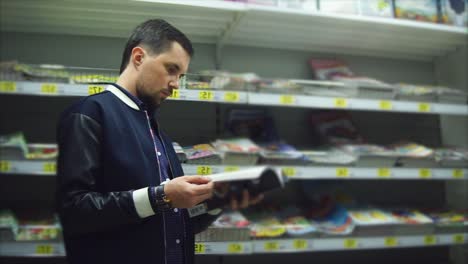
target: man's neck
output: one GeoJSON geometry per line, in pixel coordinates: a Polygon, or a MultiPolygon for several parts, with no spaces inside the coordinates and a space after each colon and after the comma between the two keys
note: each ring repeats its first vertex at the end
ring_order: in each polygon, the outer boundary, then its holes
{"type": "Polygon", "coordinates": [[[117,84],[125,89],[134,96],[137,97],[136,86],[136,81],[134,77],[128,72],[128,69],[126,69],[119,77],[116,83],[117,84]]]}

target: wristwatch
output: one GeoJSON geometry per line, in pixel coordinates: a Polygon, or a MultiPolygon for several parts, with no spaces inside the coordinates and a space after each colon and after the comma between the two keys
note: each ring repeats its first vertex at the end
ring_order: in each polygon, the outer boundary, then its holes
{"type": "Polygon", "coordinates": [[[154,212],[163,212],[172,209],[171,202],[171,201],[166,195],[164,191],[164,186],[162,185],[158,185],[160,186],[153,187],[153,186],[148,188],[148,194],[150,198],[150,203],[152,208],[154,212]]]}

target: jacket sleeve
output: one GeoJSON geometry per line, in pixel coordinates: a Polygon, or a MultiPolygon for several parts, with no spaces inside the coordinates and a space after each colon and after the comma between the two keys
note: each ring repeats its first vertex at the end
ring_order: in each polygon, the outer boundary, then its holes
{"type": "Polygon", "coordinates": [[[132,198],[132,191],[102,192],[98,191],[99,177],[101,170],[102,143],[102,136],[100,124],[90,117],[79,113],[72,113],[63,118],[58,125],[57,138],[59,149],[59,154],[57,166],[57,207],[65,235],[81,235],[94,232],[109,231],[123,225],[134,223],[141,221],[132,198]]]}

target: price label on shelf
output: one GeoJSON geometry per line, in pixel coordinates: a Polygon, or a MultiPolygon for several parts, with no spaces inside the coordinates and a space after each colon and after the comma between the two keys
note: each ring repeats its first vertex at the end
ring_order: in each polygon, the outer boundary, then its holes
{"type": "Polygon", "coordinates": [[[424,237],[424,244],[427,245],[435,245],[437,242],[437,237],[434,235],[429,235],[424,237]]]}
{"type": "Polygon", "coordinates": [[[11,93],[15,93],[17,89],[16,87],[16,83],[14,82],[7,82],[4,81],[0,82],[0,92],[11,93]]]}
{"type": "Polygon", "coordinates": [[[40,244],[36,246],[36,252],[34,253],[44,255],[49,255],[54,253],[54,247],[52,245],[48,244],[40,244]]]}
{"type": "Polygon", "coordinates": [[[358,240],[356,239],[344,239],[343,244],[344,248],[347,249],[354,249],[358,247],[358,240]]]}
{"type": "Polygon", "coordinates": [[[455,236],[454,234],[452,239],[454,244],[463,244],[464,242],[464,235],[462,234],[456,234],[455,236]]]}
{"type": "Polygon", "coordinates": [[[421,112],[431,112],[431,104],[427,103],[419,103],[418,106],[418,111],[421,112]]]}
{"type": "Polygon", "coordinates": [[[377,176],[380,178],[390,178],[391,176],[391,170],[388,168],[378,168],[377,172],[377,176]]]}
{"type": "Polygon", "coordinates": [[[342,167],[338,168],[336,168],[336,177],[341,178],[348,178],[350,175],[348,168],[342,167]]]}
{"type": "Polygon", "coordinates": [[[308,244],[307,240],[299,239],[297,239],[293,241],[293,248],[296,250],[303,250],[308,248],[308,244]]]}
{"type": "Polygon", "coordinates": [[[0,161],[0,172],[2,173],[6,173],[11,171],[11,163],[7,161],[0,161]]]}
{"type": "Polygon", "coordinates": [[[197,166],[197,174],[200,175],[207,175],[212,174],[212,167],[208,166],[197,166]]]}
{"type": "Polygon", "coordinates": [[[226,166],[224,169],[225,172],[229,172],[238,171],[239,169],[239,167],[235,166],[226,166]]]}
{"type": "Polygon", "coordinates": [[[43,171],[44,173],[48,173],[55,174],[56,172],[56,163],[51,162],[48,162],[44,163],[43,167],[43,171]]]}
{"type": "Polygon", "coordinates": [[[432,171],[431,169],[423,168],[419,170],[419,177],[423,179],[430,179],[432,176],[432,171]]]}
{"type": "Polygon", "coordinates": [[[280,100],[280,104],[285,105],[291,105],[295,104],[296,99],[295,96],[289,95],[281,95],[279,99],[280,100]]]}
{"type": "Polygon", "coordinates": [[[206,247],[204,243],[195,243],[195,254],[204,254],[206,251],[206,247]]]}
{"type": "Polygon", "coordinates": [[[177,89],[176,89],[172,90],[172,92],[171,96],[169,96],[169,98],[174,99],[179,99],[180,97],[180,91],[177,89]]]}
{"type": "Polygon", "coordinates": [[[44,94],[57,94],[58,92],[58,86],[55,84],[45,83],[41,85],[41,93],[44,94]]]}
{"type": "Polygon", "coordinates": [[[394,247],[398,245],[398,238],[396,237],[386,237],[384,241],[385,246],[388,247],[394,247]]]}
{"type": "Polygon", "coordinates": [[[460,179],[464,177],[464,173],[463,169],[454,169],[453,172],[452,176],[454,177],[452,178],[459,179],[460,179]]]}
{"type": "Polygon", "coordinates": [[[105,89],[105,87],[100,85],[89,85],[88,88],[88,95],[91,95],[103,92],[105,89]]]}
{"type": "Polygon", "coordinates": [[[348,107],[348,103],[347,99],[343,98],[335,98],[334,101],[334,106],[338,108],[346,108],[348,107]]]}
{"type": "Polygon", "coordinates": [[[390,101],[389,101],[384,100],[379,102],[379,108],[382,110],[392,110],[393,108],[392,102],[390,101]]]}
{"type": "Polygon", "coordinates": [[[269,241],[264,243],[264,250],[267,251],[275,251],[279,250],[280,247],[278,242],[273,241],[269,241]]]}
{"type": "Polygon", "coordinates": [[[208,91],[200,91],[199,94],[199,99],[205,101],[212,101],[214,98],[214,92],[208,91]]]}
{"type": "Polygon", "coordinates": [[[243,245],[239,243],[229,243],[227,247],[228,254],[229,253],[243,253],[244,251],[243,245]]]}
{"type": "Polygon", "coordinates": [[[240,97],[239,94],[240,93],[234,92],[225,92],[224,97],[224,101],[229,102],[238,102],[240,97]]]}
{"type": "Polygon", "coordinates": [[[286,167],[282,168],[282,171],[285,176],[292,177],[296,175],[296,169],[293,167],[286,167]]]}

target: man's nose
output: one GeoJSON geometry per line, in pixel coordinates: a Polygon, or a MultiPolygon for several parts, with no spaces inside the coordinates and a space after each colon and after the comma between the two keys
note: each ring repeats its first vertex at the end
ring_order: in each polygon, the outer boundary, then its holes
{"type": "Polygon", "coordinates": [[[179,87],[179,79],[174,79],[176,80],[172,80],[169,82],[169,86],[174,89],[178,89],[179,87]]]}

